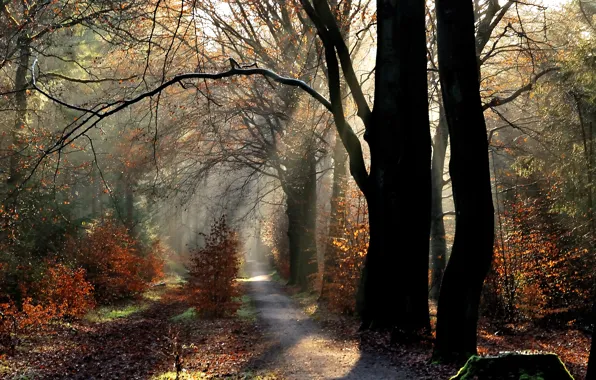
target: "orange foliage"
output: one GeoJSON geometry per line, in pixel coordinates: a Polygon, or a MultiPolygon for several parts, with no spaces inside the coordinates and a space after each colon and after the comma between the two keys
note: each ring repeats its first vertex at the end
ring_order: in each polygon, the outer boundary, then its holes
{"type": "Polygon", "coordinates": [[[85,279],[86,272],[82,267],[75,270],[61,264],[53,264],[48,266],[45,275],[42,280],[38,285],[38,297],[40,301],[47,309],[52,311],[55,318],[61,317],[74,318],[80,317],[95,306],[93,295],[94,286],[85,279]]]}
{"type": "Polygon", "coordinates": [[[240,294],[236,282],[240,265],[239,250],[239,242],[237,233],[227,225],[225,214],[212,224],[210,233],[206,238],[205,247],[191,252],[190,285],[193,295],[194,303],[202,314],[212,317],[219,317],[236,311],[240,305],[232,299],[240,294]]]}
{"type": "Polygon", "coordinates": [[[569,234],[560,225],[550,210],[548,196],[535,199],[516,199],[505,203],[506,212],[501,216],[501,223],[497,225],[497,232],[492,272],[487,279],[487,288],[484,295],[485,303],[492,313],[496,311],[510,319],[515,317],[534,318],[545,315],[549,308],[567,308],[585,304],[589,298],[589,286],[583,282],[591,282],[590,261],[587,255],[588,251],[575,246],[568,238],[569,234]]]}
{"type": "Polygon", "coordinates": [[[24,299],[20,308],[11,300],[8,302],[0,304],[0,347],[10,351],[10,355],[14,355],[14,351],[18,343],[18,336],[23,333],[42,328],[55,316],[55,310],[49,307],[45,307],[41,305],[34,305],[31,298],[24,299]]]}
{"type": "Polygon", "coordinates": [[[328,247],[325,253],[327,255],[325,268],[327,281],[325,285],[325,298],[331,310],[342,313],[352,314],[355,310],[356,295],[358,288],[361,271],[368,248],[369,241],[368,211],[365,199],[360,191],[352,188],[346,195],[345,200],[342,205],[346,211],[345,218],[330,222],[342,224],[341,235],[333,238],[332,245],[328,247]]]}
{"type": "Polygon", "coordinates": [[[71,239],[67,245],[67,249],[87,271],[87,279],[95,287],[96,299],[100,302],[108,302],[138,294],[146,289],[150,281],[161,274],[160,261],[151,254],[143,257],[138,247],[138,243],[128,232],[126,228],[108,220],[104,223],[93,226],[87,231],[87,235],[81,239],[75,240],[71,239]]]}

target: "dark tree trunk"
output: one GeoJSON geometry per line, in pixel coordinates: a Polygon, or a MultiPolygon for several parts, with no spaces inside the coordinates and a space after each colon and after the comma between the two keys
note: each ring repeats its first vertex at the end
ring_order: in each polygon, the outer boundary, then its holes
{"type": "Polygon", "coordinates": [[[358,306],[363,322],[363,327],[393,328],[395,332],[412,332],[430,327],[428,307],[428,260],[430,223],[431,147],[428,111],[425,37],[425,3],[421,0],[378,0],[378,31],[375,85],[375,104],[365,137],[370,147],[371,157],[371,167],[365,193],[369,207],[370,243],[359,291],[358,306]]]}
{"type": "Polygon", "coordinates": [[[294,167],[288,168],[290,178],[284,189],[286,196],[286,213],[288,217],[288,231],[290,262],[290,272],[289,285],[299,285],[302,290],[307,290],[310,276],[317,271],[316,256],[316,159],[313,149],[308,148],[304,158],[293,160],[294,167]]]}
{"type": "Polygon", "coordinates": [[[447,251],[443,213],[443,174],[448,138],[448,129],[444,113],[444,109],[440,105],[439,120],[433,143],[432,165],[431,169],[432,177],[432,204],[431,208],[432,212],[431,225],[431,274],[430,297],[433,300],[438,300],[440,286],[446,264],[446,257],[447,251]]]}
{"type": "MultiPolygon", "coordinates": [[[[335,267],[336,263],[336,248],[333,243],[335,238],[340,237],[343,232],[345,213],[345,191],[348,182],[347,167],[348,154],[344,145],[338,132],[336,131],[333,153],[333,175],[332,192],[330,202],[329,226],[327,240],[325,249],[323,281],[321,291],[321,298],[325,299],[328,295],[328,283],[332,280],[329,276],[329,270],[335,267]]],[[[351,10],[352,0],[343,1],[343,6],[339,22],[341,34],[347,46],[351,46],[349,38],[350,30],[349,14],[351,10]]],[[[345,81],[342,81],[340,85],[340,94],[342,99],[346,97],[348,93],[345,81]]],[[[338,8],[337,0],[330,0],[329,4],[333,10],[338,8]]]]}
{"type": "Polygon", "coordinates": [[[478,69],[475,51],[473,2],[436,0],[439,71],[444,105],[450,134],[451,150],[450,169],[456,214],[456,233],[451,255],[443,278],[439,300],[435,350],[434,355],[439,360],[459,360],[476,353],[478,310],[483,283],[491,264],[494,238],[494,212],[491,191],[487,136],[479,91],[478,69]]]}

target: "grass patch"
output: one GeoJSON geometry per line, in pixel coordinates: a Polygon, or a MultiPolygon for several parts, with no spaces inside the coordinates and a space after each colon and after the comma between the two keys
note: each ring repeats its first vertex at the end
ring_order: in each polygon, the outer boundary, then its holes
{"type": "Polygon", "coordinates": [[[241,306],[236,313],[238,317],[244,320],[252,321],[256,321],[258,313],[251,298],[247,295],[243,295],[243,296],[236,299],[241,302],[241,306]]]}
{"type": "Polygon", "coordinates": [[[112,321],[117,319],[130,317],[132,315],[138,313],[147,309],[149,305],[142,303],[137,303],[133,304],[123,305],[122,307],[106,306],[100,307],[88,313],[84,318],[86,320],[97,323],[103,323],[112,321]]]}
{"type": "Polygon", "coordinates": [[[276,282],[282,285],[285,285],[287,282],[288,281],[283,278],[282,278],[280,274],[275,270],[269,274],[270,277],[272,281],[276,282]]]}
{"type": "Polygon", "coordinates": [[[193,307],[187,309],[187,310],[180,314],[170,318],[173,322],[178,322],[182,323],[191,321],[197,318],[198,317],[198,313],[195,308],[191,308],[193,307]]]}
{"type": "Polygon", "coordinates": [[[189,272],[188,268],[182,262],[174,260],[166,260],[166,264],[165,265],[167,274],[168,273],[172,273],[173,276],[177,276],[183,278],[187,277],[189,272]]]}
{"type": "Polygon", "coordinates": [[[327,319],[331,316],[328,311],[324,310],[325,308],[320,305],[318,301],[319,297],[318,293],[314,291],[307,291],[303,292],[297,293],[291,296],[300,306],[303,311],[313,320],[323,320],[327,319]]]}
{"type": "Polygon", "coordinates": [[[142,298],[151,301],[156,301],[154,302],[160,301],[164,292],[164,287],[153,287],[148,290],[142,294],[142,298]]]}
{"type": "MultiPolygon", "coordinates": [[[[226,375],[221,378],[232,380],[275,380],[279,378],[276,375],[271,373],[260,373],[246,372],[241,374],[231,375],[226,375]]],[[[184,371],[179,376],[179,380],[191,380],[213,378],[213,375],[208,375],[203,372],[195,371],[190,372],[184,371]]],[[[172,371],[155,376],[150,379],[153,380],[172,380],[176,379],[176,373],[172,371]]],[[[220,377],[216,375],[216,377],[220,377]]]]}
{"type": "MultiPolygon", "coordinates": [[[[203,372],[195,371],[191,372],[183,371],[177,379],[184,380],[206,379],[207,375],[203,372]]],[[[152,377],[152,380],[172,380],[176,379],[176,372],[170,371],[165,373],[152,377]]]]}

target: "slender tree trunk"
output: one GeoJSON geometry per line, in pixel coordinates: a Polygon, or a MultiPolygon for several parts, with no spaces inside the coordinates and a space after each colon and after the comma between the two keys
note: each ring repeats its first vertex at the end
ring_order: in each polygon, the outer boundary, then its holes
{"type": "Polygon", "coordinates": [[[358,297],[358,309],[363,321],[363,328],[374,327],[392,327],[394,333],[409,333],[430,327],[428,305],[428,259],[430,226],[431,144],[428,111],[426,63],[425,4],[423,0],[378,0],[378,35],[375,83],[375,104],[365,138],[371,149],[371,169],[365,193],[369,207],[370,241],[358,297]]]}
{"type": "Polygon", "coordinates": [[[322,299],[328,298],[328,285],[332,280],[330,276],[330,272],[336,265],[336,248],[333,243],[335,239],[341,236],[345,218],[345,190],[347,186],[347,172],[346,168],[347,156],[347,152],[338,135],[336,138],[333,154],[334,165],[332,191],[330,202],[330,207],[329,226],[325,252],[324,273],[321,294],[322,299]]]}
{"type": "Polygon", "coordinates": [[[133,185],[128,178],[125,182],[125,187],[126,191],[125,198],[126,220],[127,226],[131,234],[134,234],[135,225],[134,208],[134,192],[133,185]]]}
{"type": "MultiPolygon", "coordinates": [[[[333,243],[335,239],[341,236],[344,225],[345,211],[346,207],[345,202],[345,191],[348,182],[347,167],[348,154],[339,134],[336,129],[335,134],[335,142],[333,152],[333,177],[332,192],[330,202],[329,226],[327,240],[325,249],[323,281],[321,291],[321,298],[325,299],[328,295],[328,283],[332,280],[329,273],[331,268],[335,268],[337,248],[333,243]]],[[[343,4],[341,19],[337,21],[340,26],[341,33],[346,45],[350,47],[350,23],[348,19],[351,8],[352,0],[346,0],[343,4]]],[[[340,95],[342,99],[346,97],[348,93],[345,81],[341,81],[340,86],[340,95]]],[[[330,5],[332,9],[337,9],[337,0],[330,0],[330,5]]]]}
{"type": "Polygon", "coordinates": [[[27,95],[26,91],[27,83],[27,72],[29,67],[31,54],[30,49],[31,42],[29,38],[20,36],[17,41],[17,46],[19,53],[16,70],[14,87],[15,95],[15,106],[16,112],[15,123],[11,133],[11,144],[9,176],[7,183],[9,191],[13,190],[19,185],[21,178],[19,159],[21,147],[22,131],[26,124],[27,108],[27,95]]]}
{"type": "Polygon", "coordinates": [[[288,237],[289,257],[289,277],[287,285],[296,285],[298,282],[298,278],[299,256],[301,251],[299,233],[300,235],[300,224],[302,218],[300,214],[301,210],[299,198],[299,196],[292,191],[286,191],[286,213],[288,220],[288,228],[287,233],[288,237]]]}
{"type": "Polygon", "coordinates": [[[443,100],[450,134],[451,150],[450,169],[456,214],[456,233],[451,255],[443,278],[439,300],[435,350],[435,358],[445,360],[459,360],[476,353],[478,310],[483,283],[491,264],[494,238],[494,212],[491,191],[487,135],[479,91],[478,69],[475,52],[473,3],[465,1],[461,2],[436,0],[439,70],[443,100]]]}
{"type": "Polygon", "coordinates": [[[444,109],[441,104],[439,114],[439,121],[434,138],[433,144],[432,165],[431,169],[432,175],[432,204],[431,208],[432,212],[431,225],[431,279],[430,298],[436,301],[439,297],[439,291],[441,282],[447,259],[446,257],[447,251],[443,213],[443,173],[447,146],[448,138],[448,128],[444,113],[444,109]]]}

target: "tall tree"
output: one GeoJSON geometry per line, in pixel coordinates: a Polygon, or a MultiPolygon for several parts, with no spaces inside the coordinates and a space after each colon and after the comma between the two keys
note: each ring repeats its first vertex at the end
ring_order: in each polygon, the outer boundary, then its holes
{"type": "Polygon", "coordinates": [[[491,191],[487,135],[479,89],[479,79],[474,34],[474,12],[472,2],[457,2],[437,0],[436,5],[439,70],[443,99],[451,143],[450,173],[452,181],[456,215],[456,235],[450,259],[444,274],[438,306],[435,357],[445,359],[459,359],[476,353],[478,310],[483,283],[492,261],[494,234],[494,212],[491,191]]]}

